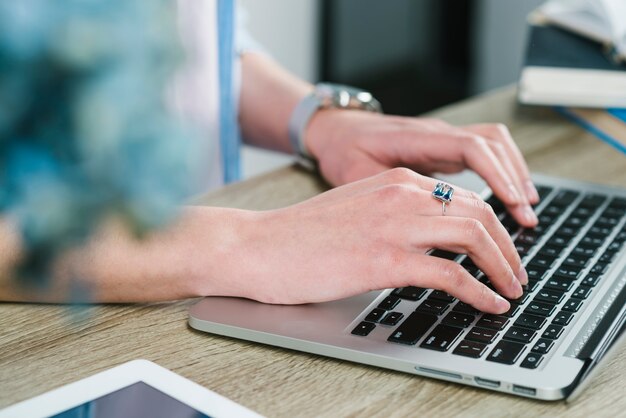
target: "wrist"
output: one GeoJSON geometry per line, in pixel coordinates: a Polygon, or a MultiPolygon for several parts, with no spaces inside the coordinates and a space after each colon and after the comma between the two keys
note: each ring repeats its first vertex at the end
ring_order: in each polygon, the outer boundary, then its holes
{"type": "Polygon", "coordinates": [[[184,278],[186,274],[190,277],[190,290],[194,296],[231,296],[246,297],[248,289],[248,278],[244,272],[247,261],[246,253],[256,240],[254,236],[262,212],[258,212],[226,208],[197,207],[189,209],[193,214],[194,220],[184,240],[181,262],[183,266],[187,263],[190,271],[178,273],[184,278]]]}

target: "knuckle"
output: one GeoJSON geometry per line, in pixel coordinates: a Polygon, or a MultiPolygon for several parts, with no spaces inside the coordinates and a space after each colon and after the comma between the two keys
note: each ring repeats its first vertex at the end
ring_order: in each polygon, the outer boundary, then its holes
{"type": "Polygon", "coordinates": [[[499,142],[491,142],[489,145],[494,152],[495,154],[500,156],[505,154],[506,153],[506,149],[505,145],[499,142]]]}
{"type": "Polygon", "coordinates": [[[469,191],[468,194],[471,199],[480,201],[484,201],[482,197],[477,193],[472,191],[469,191]]]}
{"type": "Polygon", "coordinates": [[[494,130],[500,134],[504,136],[507,135],[509,135],[509,130],[507,126],[505,124],[501,123],[497,123],[493,125],[494,130]]]}
{"type": "Polygon", "coordinates": [[[391,169],[386,172],[388,180],[393,183],[402,183],[413,182],[418,178],[415,172],[407,168],[401,167],[397,167],[392,169],[391,169]]]}
{"type": "Polygon", "coordinates": [[[487,141],[486,139],[480,136],[476,135],[470,135],[468,139],[472,146],[479,149],[484,148],[488,146],[487,141]]]}
{"type": "Polygon", "coordinates": [[[489,294],[490,292],[486,285],[480,285],[479,288],[480,289],[476,303],[482,306],[486,305],[488,303],[488,299],[490,296],[489,294]]]}
{"type": "Polygon", "coordinates": [[[473,203],[478,214],[480,219],[485,223],[489,223],[494,222],[497,218],[492,206],[488,203],[481,199],[476,199],[473,203]]]}
{"type": "Polygon", "coordinates": [[[394,183],[384,186],[377,191],[378,196],[376,196],[384,201],[392,201],[392,202],[405,199],[412,192],[411,188],[405,185],[401,184],[394,183]]]}
{"type": "Polygon", "coordinates": [[[468,238],[467,243],[472,244],[483,232],[484,228],[481,223],[481,222],[475,219],[471,218],[467,218],[463,220],[462,228],[468,238]]]}
{"type": "Polygon", "coordinates": [[[466,277],[466,272],[459,264],[452,262],[447,263],[442,272],[445,279],[444,283],[445,282],[448,292],[460,289],[465,285],[466,277]]]}

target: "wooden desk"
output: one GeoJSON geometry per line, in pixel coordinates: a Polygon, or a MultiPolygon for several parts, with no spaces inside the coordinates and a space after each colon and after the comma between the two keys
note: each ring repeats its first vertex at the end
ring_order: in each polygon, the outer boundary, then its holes
{"type": "MultiPolygon", "coordinates": [[[[132,359],[143,358],[151,360],[267,416],[451,416],[458,415],[488,417],[519,416],[618,416],[626,411],[626,350],[617,356],[574,405],[534,401],[391,371],[196,332],[187,326],[187,310],[194,300],[166,304],[97,306],[75,309],[80,315],[70,315],[73,310],[62,306],[18,304],[0,304],[0,408],[132,359]]],[[[528,160],[532,170],[579,179],[626,186],[626,157],[547,109],[520,109],[515,105],[513,89],[509,88],[442,109],[432,114],[454,123],[501,122],[509,126],[528,160]]],[[[324,190],[323,183],[291,166],[221,190],[202,200],[206,204],[253,209],[268,209],[298,202],[324,190]]]]}

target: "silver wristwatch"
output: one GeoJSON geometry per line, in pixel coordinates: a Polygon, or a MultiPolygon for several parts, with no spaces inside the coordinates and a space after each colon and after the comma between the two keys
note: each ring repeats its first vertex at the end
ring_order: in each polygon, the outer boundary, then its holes
{"type": "Polygon", "coordinates": [[[289,136],[292,147],[298,158],[298,163],[303,166],[309,169],[314,169],[316,166],[316,161],[309,151],[305,148],[304,134],[310,120],[317,111],[321,109],[335,108],[346,109],[358,109],[382,113],[382,109],[380,104],[369,92],[352,87],[343,85],[326,83],[321,83],[316,85],[314,92],[303,98],[293,111],[289,124],[289,136]]]}

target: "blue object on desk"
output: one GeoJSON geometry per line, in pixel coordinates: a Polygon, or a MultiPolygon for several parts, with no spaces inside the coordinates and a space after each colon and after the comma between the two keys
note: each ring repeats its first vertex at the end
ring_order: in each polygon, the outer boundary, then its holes
{"type": "MultiPolygon", "coordinates": [[[[626,154],[626,142],[610,135],[594,124],[590,121],[574,113],[571,109],[564,107],[555,107],[556,111],[572,121],[578,124],[591,133],[603,141],[625,154],[626,154]]],[[[626,109],[619,109],[615,108],[606,110],[609,114],[623,123],[624,134],[626,138],[626,109]]]]}

